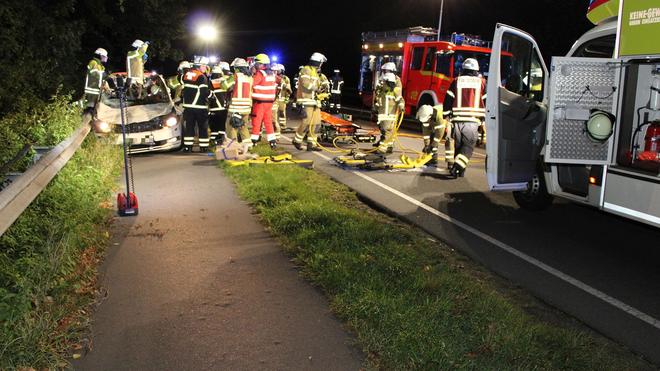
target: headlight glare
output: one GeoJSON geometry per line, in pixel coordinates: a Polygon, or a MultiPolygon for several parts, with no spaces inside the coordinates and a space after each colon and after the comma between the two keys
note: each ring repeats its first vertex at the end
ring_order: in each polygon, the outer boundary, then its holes
{"type": "Polygon", "coordinates": [[[173,127],[177,125],[177,121],[178,122],[176,117],[170,117],[165,120],[165,126],[169,127],[173,127]]]}

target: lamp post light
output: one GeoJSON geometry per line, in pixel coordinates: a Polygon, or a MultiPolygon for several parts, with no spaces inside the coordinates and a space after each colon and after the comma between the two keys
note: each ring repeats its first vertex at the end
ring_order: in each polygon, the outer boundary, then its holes
{"type": "Polygon", "coordinates": [[[440,41],[441,37],[441,30],[442,20],[443,14],[444,0],[441,0],[440,13],[439,17],[438,26],[437,41],[440,41]]]}
{"type": "Polygon", "coordinates": [[[215,41],[218,36],[218,30],[214,25],[210,24],[204,24],[199,26],[197,30],[197,36],[205,43],[206,53],[206,57],[209,57],[209,43],[215,41]]]}

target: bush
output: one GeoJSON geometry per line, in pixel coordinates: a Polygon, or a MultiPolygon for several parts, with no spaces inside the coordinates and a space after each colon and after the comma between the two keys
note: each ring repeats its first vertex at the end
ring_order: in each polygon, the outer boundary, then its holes
{"type": "MultiPolygon", "coordinates": [[[[59,94],[52,97],[51,102],[22,102],[23,109],[5,116],[0,121],[0,165],[5,164],[18,153],[25,144],[40,146],[54,146],[69,136],[80,124],[80,108],[71,104],[71,96],[59,94]]],[[[25,170],[31,160],[31,155],[25,158],[11,170],[18,171],[25,170]]]]}
{"type": "MultiPolygon", "coordinates": [[[[84,308],[93,299],[95,267],[107,237],[106,227],[112,208],[104,207],[119,173],[121,155],[117,147],[105,143],[90,135],[70,161],[49,185],[0,238],[0,370],[31,366],[38,369],[62,367],[66,365],[63,355],[87,323],[84,308]]],[[[34,130],[34,134],[23,131],[17,137],[30,139],[41,143],[54,144],[66,137],[80,122],[80,116],[57,97],[48,106],[50,111],[33,114],[14,115],[18,122],[26,123],[34,130]]],[[[2,123],[12,122],[5,118],[2,123]]]]}

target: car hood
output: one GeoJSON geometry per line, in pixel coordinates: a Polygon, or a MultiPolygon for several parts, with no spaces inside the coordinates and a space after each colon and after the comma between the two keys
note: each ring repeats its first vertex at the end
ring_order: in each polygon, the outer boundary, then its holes
{"type": "MultiPolygon", "coordinates": [[[[127,124],[150,121],[155,118],[166,115],[171,113],[174,106],[171,102],[166,102],[164,103],[157,103],[131,106],[126,108],[127,124]]],[[[97,118],[110,124],[121,124],[121,113],[119,109],[111,107],[101,102],[97,105],[97,118]]]]}

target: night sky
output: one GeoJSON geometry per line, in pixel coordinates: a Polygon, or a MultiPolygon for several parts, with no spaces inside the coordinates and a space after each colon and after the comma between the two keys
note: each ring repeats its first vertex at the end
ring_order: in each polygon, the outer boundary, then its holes
{"type": "MultiPolygon", "coordinates": [[[[440,0],[399,0],[381,1],[365,0],[320,2],[306,0],[259,2],[191,0],[188,27],[192,35],[196,24],[205,19],[210,19],[217,23],[222,31],[217,45],[211,49],[230,61],[236,56],[253,55],[260,52],[279,55],[282,63],[287,67],[287,74],[292,76],[300,65],[305,63],[313,51],[323,52],[329,59],[323,70],[328,74],[335,68],[341,69],[348,87],[355,86],[358,74],[361,46],[361,32],[399,29],[414,26],[437,27],[440,4],[440,0]]],[[[587,0],[538,0],[534,1],[514,0],[445,0],[442,34],[454,32],[481,35],[483,39],[491,40],[495,25],[499,22],[518,27],[532,34],[539,43],[546,61],[553,55],[563,55],[568,51],[575,40],[592,26],[586,18],[587,0]]],[[[204,47],[192,37],[188,44],[188,54],[204,54],[204,47]]]]}

